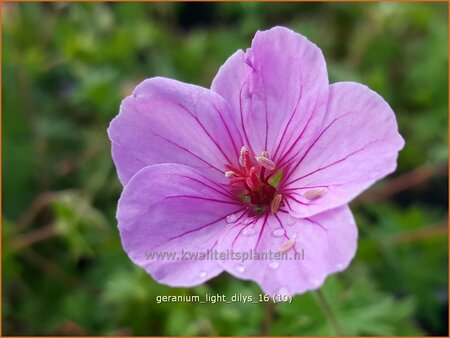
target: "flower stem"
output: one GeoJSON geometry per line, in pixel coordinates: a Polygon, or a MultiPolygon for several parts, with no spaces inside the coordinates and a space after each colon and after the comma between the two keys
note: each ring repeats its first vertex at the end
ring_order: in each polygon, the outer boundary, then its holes
{"type": "Polygon", "coordinates": [[[264,336],[269,336],[270,334],[270,330],[272,325],[275,308],[275,304],[270,302],[264,304],[264,318],[262,334],[264,336]]]}
{"type": "Polygon", "coordinates": [[[321,289],[319,289],[314,293],[319,304],[326,317],[332,328],[335,336],[343,336],[343,331],[335,315],[324,294],[321,289]]]}

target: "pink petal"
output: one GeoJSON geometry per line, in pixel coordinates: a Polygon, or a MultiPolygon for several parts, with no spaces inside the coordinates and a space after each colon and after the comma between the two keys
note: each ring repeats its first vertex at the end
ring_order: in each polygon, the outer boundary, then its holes
{"type": "Polygon", "coordinates": [[[211,88],[225,98],[232,107],[235,118],[238,123],[246,145],[251,148],[254,154],[259,155],[263,150],[267,150],[274,161],[285,158],[286,154],[295,152],[316,134],[324,116],[328,94],[328,79],[325,61],[320,49],[304,37],[286,28],[276,27],[267,31],[257,32],[252,43],[252,47],[245,52],[239,51],[232,55],[221,68],[213,82],[211,88]]]}
{"type": "Polygon", "coordinates": [[[309,218],[294,218],[287,213],[279,212],[274,216],[262,217],[254,223],[247,224],[241,223],[231,226],[219,241],[219,250],[231,249],[235,253],[245,254],[253,250],[253,260],[230,260],[222,261],[224,269],[231,274],[242,279],[252,280],[258,283],[265,293],[273,295],[286,293],[291,294],[297,294],[319,288],[329,274],[346,269],[355,254],[357,245],[357,228],[350,210],[346,205],[309,218]],[[270,259],[270,252],[274,253],[280,250],[286,252],[284,259],[270,259]]]}
{"type": "Polygon", "coordinates": [[[146,166],[161,163],[176,163],[188,165],[200,169],[204,172],[223,180],[226,164],[236,164],[238,157],[238,152],[242,144],[239,132],[232,119],[228,104],[216,93],[200,87],[186,84],[173,80],[162,78],[153,78],[143,82],[135,89],[134,93],[122,102],[119,115],[112,121],[108,131],[109,136],[112,142],[112,152],[121,182],[125,185],[133,175],[146,166]]]}
{"type": "Polygon", "coordinates": [[[144,168],[135,175],[124,188],[118,207],[117,217],[123,246],[132,261],[146,270],[153,278],[162,283],[174,286],[191,286],[199,284],[219,274],[222,270],[218,262],[210,259],[200,259],[177,260],[168,256],[163,260],[156,257],[149,259],[149,254],[165,253],[174,254],[180,259],[182,258],[182,250],[199,253],[214,249],[219,238],[227,224],[227,216],[242,209],[241,204],[236,202],[223,187],[215,183],[196,170],[183,165],[171,164],[160,164],[144,168]]]}
{"type": "Polygon", "coordinates": [[[382,178],[394,171],[399,150],[403,148],[404,142],[398,131],[395,116],[392,110],[382,97],[363,85],[348,82],[330,85],[330,97],[323,129],[312,145],[305,147],[299,156],[290,162],[290,167],[281,183],[284,197],[288,196],[287,205],[293,215],[300,217],[307,217],[338,206],[346,204],[377,180],[382,178]]]}

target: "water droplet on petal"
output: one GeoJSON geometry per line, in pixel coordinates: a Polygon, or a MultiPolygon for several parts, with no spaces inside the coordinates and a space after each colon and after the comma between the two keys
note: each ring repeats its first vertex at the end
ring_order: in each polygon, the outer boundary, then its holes
{"type": "Polygon", "coordinates": [[[290,300],[291,296],[291,295],[287,287],[282,287],[276,292],[275,297],[275,299],[273,299],[277,302],[285,302],[290,300]]]}
{"type": "Polygon", "coordinates": [[[253,220],[251,217],[248,217],[244,219],[243,224],[247,225],[251,223],[253,220]]]}
{"type": "Polygon", "coordinates": [[[199,276],[200,278],[204,278],[209,274],[205,271],[200,271],[199,276]]]}
{"type": "Polygon", "coordinates": [[[318,278],[312,280],[312,282],[313,286],[316,287],[320,286],[322,284],[320,279],[316,279],[318,278]]]}
{"type": "Polygon", "coordinates": [[[342,263],[338,263],[334,266],[338,269],[342,269],[344,265],[342,263]]]}
{"type": "Polygon", "coordinates": [[[248,227],[246,228],[242,231],[242,235],[248,237],[250,237],[256,234],[256,230],[254,228],[248,227]]]}
{"type": "Polygon", "coordinates": [[[294,225],[295,224],[297,219],[294,217],[290,215],[289,214],[287,221],[287,225],[290,226],[294,225]]]}
{"type": "Polygon", "coordinates": [[[273,261],[269,263],[269,267],[272,269],[278,269],[280,265],[280,262],[278,261],[273,261]]]}
{"type": "Polygon", "coordinates": [[[289,295],[289,291],[288,290],[286,287],[283,287],[279,289],[277,293],[277,294],[281,296],[285,295],[289,295]]]}
{"type": "Polygon", "coordinates": [[[229,224],[236,222],[237,218],[238,217],[234,214],[231,214],[226,217],[226,222],[229,224]]]}
{"type": "Polygon", "coordinates": [[[239,273],[244,273],[245,271],[245,267],[242,265],[238,265],[237,264],[236,269],[239,273]]]}
{"type": "Polygon", "coordinates": [[[272,232],[272,236],[275,237],[281,237],[285,235],[285,230],[282,228],[278,228],[276,229],[272,232]]]}

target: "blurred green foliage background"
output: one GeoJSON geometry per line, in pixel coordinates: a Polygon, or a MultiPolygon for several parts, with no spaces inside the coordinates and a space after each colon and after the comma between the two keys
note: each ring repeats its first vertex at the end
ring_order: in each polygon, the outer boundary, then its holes
{"type": "Polygon", "coordinates": [[[131,263],[122,249],[115,221],[115,209],[121,190],[111,158],[106,129],[111,119],[117,114],[120,102],[142,79],[154,76],[166,76],[208,87],[220,65],[237,49],[249,47],[255,31],[278,25],[285,25],[305,35],[322,49],[326,57],[331,82],[350,80],[365,83],[378,92],[390,103],[397,115],[401,132],[406,141],[396,173],[378,184],[351,204],[361,232],[358,253],[348,271],[328,278],[322,290],[345,335],[448,335],[448,267],[447,212],[448,40],[447,3],[164,3],[6,3],[2,2],[2,120],[3,164],[2,267],[3,335],[248,335],[267,334],[290,335],[324,335],[335,334],[313,292],[295,297],[292,304],[196,304],[184,303],[156,304],[156,295],[169,295],[217,293],[230,297],[236,293],[257,296],[261,291],[256,284],[235,279],[225,274],[201,286],[191,289],[176,289],[157,284],[145,273],[131,263]]]}

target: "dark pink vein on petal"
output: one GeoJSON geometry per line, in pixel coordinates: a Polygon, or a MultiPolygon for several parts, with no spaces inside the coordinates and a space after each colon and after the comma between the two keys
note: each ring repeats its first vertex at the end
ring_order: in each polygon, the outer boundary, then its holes
{"type": "MultiPolygon", "coordinates": [[[[242,218],[245,214],[245,210],[244,212],[242,212],[240,216],[236,219],[234,226],[240,225],[240,223],[238,223],[242,218]]],[[[216,245],[219,240],[221,235],[222,237],[223,233],[222,231],[222,233],[219,237],[214,243],[212,247],[209,248],[212,249],[215,245],[216,247],[216,245]]],[[[241,212],[242,211],[246,209],[244,208],[236,212],[237,213],[241,212]]]]}
{"type": "MultiPolygon", "coordinates": [[[[285,150],[287,143],[283,147],[282,153],[284,153],[282,157],[278,160],[279,166],[282,167],[286,165],[291,160],[288,160],[284,162],[282,162],[288,155],[292,150],[298,143],[307,129],[314,115],[312,112],[306,123],[300,134],[295,140],[288,150],[285,150]]],[[[296,157],[298,154],[302,149],[302,147],[299,152],[295,155],[291,157],[291,159],[296,157]]],[[[287,129],[285,129],[285,132],[287,132],[287,129]]]]}
{"type": "MultiPolygon", "coordinates": [[[[245,226],[240,229],[238,233],[235,237],[232,243],[232,246],[233,248],[236,241],[244,230],[253,225],[256,223],[256,219],[253,219],[251,223],[247,224],[245,224],[245,226]]],[[[241,225],[242,225],[242,223],[238,224],[241,225]]]]}
{"type": "MultiPolygon", "coordinates": [[[[189,150],[170,140],[152,131],[151,132],[154,136],[158,137],[171,144],[181,149],[186,152],[195,157],[201,161],[208,165],[212,168],[220,172],[221,173],[223,173],[223,170],[221,170],[213,165],[207,161],[203,159],[199,156],[195,154],[189,150]]],[[[136,108],[136,110],[142,115],[146,115],[144,114],[143,114],[140,108],[136,108]]],[[[147,162],[142,162],[145,163],[147,162]]]]}
{"type": "MultiPolygon", "coordinates": [[[[276,158],[276,154],[277,155],[281,145],[283,144],[284,137],[285,137],[288,131],[288,129],[292,121],[294,116],[296,113],[300,102],[302,97],[303,88],[302,83],[300,83],[299,96],[297,100],[296,104],[285,127],[283,131],[282,136],[273,155],[271,156],[274,158],[276,158]]],[[[285,148],[285,145],[283,145],[283,148],[285,148]]]]}
{"type": "Polygon", "coordinates": [[[293,210],[290,204],[288,199],[285,199],[284,201],[286,205],[286,208],[290,208],[288,209],[292,211],[293,210]]]}
{"type": "Polygon", "coordinates": [[[168,196],[163,198],[163,200],[174,199],[183,198],[187,198],[200,200],[211,201],[217,203],[235,205],[241,205],[241,203],[237,202],[235,202],[219,200],[212,198],[208,198],[196,196],[188,195],[176,195],[172,196],[168,196]]]}
{"type": "Polygon", "coordinates": [[[258,235],[258,238],[254,248],[255,252],[256,251],[260,241],[266,225],[269,215],[270,214],[266,213],[265,216],[263,223],[261,227],[261,229],[258,235]]]}
{"type": "Polygon", "coordinates": [[[218,188],[213,187],[200,180],[194,178],[189,176],[183,175],[179,175],[179,176],[198,183],[204,186],[209,188],[214,191],[222,195],[231,199],[236,199],[236,196],[232,195],[231,193],[219,185],[205,178],[213,184],[217,186],[218,188]],[[220,190],[218,189],[219,187],[220,189],[220,190]]]}
{"type": "MultiPolygon", "coordinates": [[[[354,113],[351,111],[349,112],[344,114],[334,119],[330,123],[327,127],[325,127],[318,137],[314,142],[315,143],[322,135],[326,129],[327,129],[338,120],[348,115],[354,113]]],[[[295,160],[295,159],[300,153],[303,149],[302,147],[298,152],[287,161],[284,162],[287,163],[288,163],[295,160]]],[[[354,99],[357,100],[361,97],[361,94],[354,99]]],[[[314,144],[311,144],[307,151],[311,150],[310,149],[314,144]]],[[[317,101],[316,100],[314,107],[314,111],[317,104],[317,101]]],[[[299,165],[299,164],[300,163],[296,164],[299,165]]],[[[295,166],[294,170],[296,168],[295,166]]]]}
{"type": "MultiPolygon", "coordinates": [[[[284,188],[283,187],[282,192],[287,192],[299,190],[305,190],[317,188],[327,188],[330,186],[328,185],[308,185],[306,186],[297,187],[291,188],[284,188]]],[[[335,186],[335,184],[332,185],[335,186]]]]}
{"type": "Polygon", "coordinates": [[[262,86],[264,91],[263,98],[264,102],[265,118],[265,140],[264,149],[267,150],[268,139],[269,127],[268,117],[267,102],[267,95],[264,77],[264,75],[265,74],[261,73],[261,78],[262,86]]]}
{"type": "Polygon", "coordinates": [[[249,140],[245,126],[243,114],[242,99],[242,92],[246,83],[248,87],[248,85],[247,81],[250,76],[250,74],[249,74],[241,87],[239,95],[239,99],[240,115],[241,124],[246,142],[247,142],[247,147],[249,147],[250,151],[254,154],[252,147],[249,140]]]}
{"type": "Polygon", "coordinates": [[[372,145],[381,141],[382,140],[376,140],[367,144],[363,147],[354,151],[343,158],[336,161],[325,166],[319,168],[311,172],[293,180],[286,183],[285,182],[285,186],[289,186],[289,185],[307,177],[314,174],[318,172],[326,169],[332,166],[342,162],[346,160],[352,156],[363,151],[368,147],[372,145]]]}
{"type": "Polygon", "coordinates": [[[322,229],[327,233],[328,231],[328,229],[319,223],[309,218],[304,218],[311,223],[312,223],[318,226],[322,229]]]}
{"type": "MultiPolygon", "coordinates": [[[[138,161],[142,163],[145,166],[149,165],[147,164],[149,163],[147,163],[141,159],[136,156],[135,154],[132,154],[133,158],[138,161]]],[[[112,144],[122,148],[122,149],[127,147],[124,146],[120,143],[116,141],[112,140],[112,144]]]]}
{"type": "MultiPolygon", "coordinates": [[[[236,158],[240,158],[239,157],[240,152],[235,142],[234,137],[233,138],[227,124],[224,119],[218,108],[212,103],[213,106],[215,110],[219,116],[226,130],[228,135],[231,140],[236,154],[236,158]]],[[[239,132],[239,137],[241,141],[242,145],[243,144],[242,140],[242,137],[239,132]]],[[[232,163],[231,161],[230,164],[232,163]]]]}
{"type": "MultiPolygon", "coordinates": [[[[182,237],[186,235],[194,232],[199,231],[207,227],[215,224],[223,220],[225,220],[228,215],[224,216],[223,216],[209,223],[203,225],[197,228],[189,230],[181,234],[170,238],[162,244],[158,246],[158,247],[168,243],[168,242],[182,237]]],[[[242,211],[244,209],[240,209],[238,212],[242,211]]]]}
{"type": "MultiPolygon", "coordinates": [[[[314,105],[309,118],[308,119],[301,133],[300,134],[288,150],[289,151],[285,151],[286,145],[289,143],[284,144],[282,153],[284,153],[284,154],[281,159],[278,160],[279,164],[287,155],[297,144],[301,139],[304,133],[307,129],[312,119],[315,115],[317,104],[317,98],[314,102],[314,105]]],[[[292,118],[294,115],[296,109],[297,111],[299,103],[302,97],[303,87],[301,82],[300,87],[300,92],[296,107],[293,113],[292,118]]],[[[317,73],[312,82],[316,82],[319,75],[317,73]]],[[[283,134],[284,137],[284,133],[288,133],[287,132],[288,125],[286,127],[283,134]]],[[[289,140],[289,142],[292,137],[292,134],[289,140]]],[[[279,146],[281,145],[281,141],[280,140],[279,146]]],[[[296,157],[298,153],[297,151],[297,154],[293,157],[296,157]]],[[[281,167],[284,164],[280,164],[281,167]]],[[[286,163],[288,162],[290,161],[286,161],[286,163]]],[[[278,148],[277,149],[278,152],[278,148]]]]}
{"type": "Polygon", "coordinates": [[[211,167],[216,170],[223,174],[224,172],[225,171],[221,170],[199,156],[195,154],[186,148],[185,148],[174,142],[160,135],[153,132],[152,133],[153,135],[160,138],[173,145],[179,148],[193,156],[211,167]]]}
{"type": "MultiPolygon", "coordinates": [[[[282,180],[283,181],[289,177],[292,172],[302,163],[303,159],[307,156],[310,151],[325,133],[330,127],[340,119],[350,114],[350,112],[339,117],[334,119],[328,126],[324,128],[314,141],[313,143],[308,146],[308,148],[304,154],[300,159],[293,167],[289,174],[286,174],[282,180]]],[[[289,160],[284,163],[289,164],[291,164],[289,162],[295,158],[303,148],[300,151],[289,160]]],[[[285,186],[284,182],[281,182],[282,186],[285,186]]]]}
{"type": "Polygon", "coordinates": [[[230,159],[228,157],[221,147],[211,135],[196,115],[191,112],[185,107],[181,104],[178,104],[179,108],[180,107],[192,117],[200,127],[203,131],[214,144],[228,162],[229,163],[231,163],[230,159]]]}
{"type": "Polygon", "coordinates": [[[293,198],[293,194],[291,192],[290,194],[286,194],[286,197],[291,199],[295,201],[300,204],[305,205],[310,205],[307,203],[302,202],[294,197],[293,198]]]}

